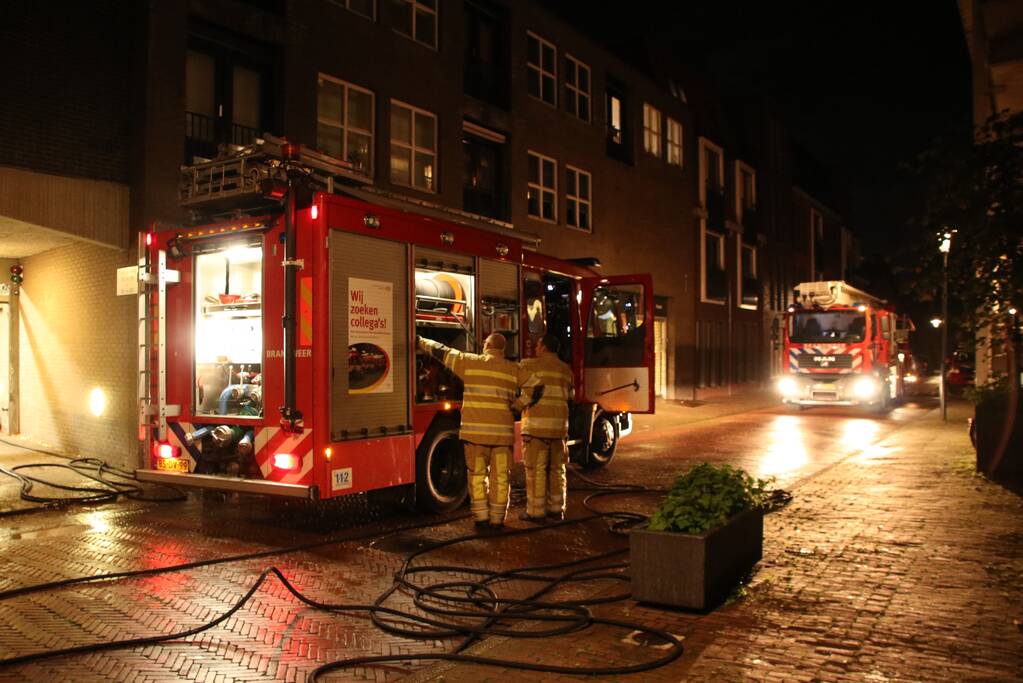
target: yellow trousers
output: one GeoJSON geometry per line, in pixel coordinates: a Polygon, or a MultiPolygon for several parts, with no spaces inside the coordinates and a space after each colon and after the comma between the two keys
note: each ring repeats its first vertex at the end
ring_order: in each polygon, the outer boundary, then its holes
{"type": "Polygon", "coordinates": [[[525,468],[527,497],[526,514],[535,517],[542,517],[548,513],[563,514],[566,506],[566,478],[567,444],[565,439],[546,439],[523,436],[523,459],[525,468]]]}
{"type": "Polygon", "coordinates": [[[509,470],[511,459],[511,446],[485,446],[463,441],[467,468],[471,510],[476,521],[488,521],[492,524],[503,524],[507,513],[509,498],[509,470]]]}

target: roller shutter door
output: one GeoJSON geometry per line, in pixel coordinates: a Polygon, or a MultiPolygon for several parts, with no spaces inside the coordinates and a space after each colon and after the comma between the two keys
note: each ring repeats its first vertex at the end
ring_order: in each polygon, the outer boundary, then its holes
{"type": "Polygon", "coordinates": [[[332,389],[331,396],[331,431],[333,440],[374,437],[405,432],[409,430],[409,293],[407,244],[336,231],[330,234],[331,348],[332,389]],[[386,375],[382,370],[384,362],[381,356],[388,356],[386,375]],[[389,293],[390,312],[385,311],[389,293]]]}

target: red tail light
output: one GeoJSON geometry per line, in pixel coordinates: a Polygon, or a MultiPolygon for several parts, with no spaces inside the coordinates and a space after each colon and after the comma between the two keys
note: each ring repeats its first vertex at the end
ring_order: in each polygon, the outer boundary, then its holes
{"type": "Polygon", "coordinates": [[[146,246],[150,246],[152,245],[153,237],[153,233],[149,232],[150,233],[146,233],[146,246]]]}
{"type": "Polygon", "coordinates": [[[298,458],[294,454],[281,453],[273,455],[273,464],[275,468],[285,470],[295,470],[298,466],[298,458]]]}
{"type": "Polygon", "coordinates": [[[180,454],[180,448],[169,443],[164,442],[156,443],[156,454],[161,458],[165,459],[174,458],[178,458],[180,454]]]}
{"type": "Polygon", "coordinates": [[[316,220],[318,219],[318,206],[314,203],[311,207],[311,219],[315,221],[316,220]]]}

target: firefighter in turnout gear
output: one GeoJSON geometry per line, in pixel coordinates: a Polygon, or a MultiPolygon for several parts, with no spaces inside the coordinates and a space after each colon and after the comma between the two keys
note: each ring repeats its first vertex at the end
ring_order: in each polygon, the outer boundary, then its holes
{"type": "Polygon", "coordinates": [[[482,354],[462,352],[422,337],[417,337],[418,348],[440,361],[462,380],[464,387],[461,411],[460,438],[463,444],[468,473],[471,509],[478,528],[501,527],[506,517],[509,498],[509,473],[514,442],[514,411],[518,412],[540,400],[544,392],[544,385],[536,376],[504,357],[506,338],[496,333],[487,337],[482,354]]]}
{"type": "Polygon", "coordinates": [[[526,521],[540,523],[547,517],[563,520],[566,502],[566,476],[569,405],[574,387],[571,367],[558,358],[559,339],[548,333],[536,344],[536,358],[523,360],[519,366],[539,378],[545,388],[541,400],[524,411],[522,423],[523,459],[525,468],[527,498],[526,511],[519,517],[526,521]]]}

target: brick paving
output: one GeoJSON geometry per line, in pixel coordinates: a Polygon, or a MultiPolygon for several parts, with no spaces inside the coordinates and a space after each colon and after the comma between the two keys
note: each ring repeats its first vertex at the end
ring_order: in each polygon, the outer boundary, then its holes
{"type": "MultiPolygon", "coordinates": [[[[885,440],[824,469],[793,487],[794,503],[765,519],[765,554],[749,584],[735,600],[707,615],[645,607],[630,601],[593,610],[597,616],[643,622],[685,637],[686,654],[669,666],[638,676],[645,681],[707,680],[824,681],[1017,681],[1023,677],[1023,497],[972,473],[972,454],[964,431],[965,409],[956,405],[946,426],[937,421],[935,412],[903,428],[885,440]]],[[[480,646],[481,657],[605,666],[642,661],[652,657],[650,648],[624,643],[628,634],[612,628],[596,628],[574,637],[540,643],[506,638],[480,646]]],[[[470,665],[440,664],[412,676],[407,681],[506,681],[536,678],[517,671],[470,665]]],[[[543,680],[575,680],[579,677],[544,675],[543,680]]]]}
{"type": "MultiPolygon", "coordinates": [[[[634,677],[638,680],[1019,680],[1023,675],[1023,503],[1018,495],[973,475],[960,407],[943,427],[932,412],[912,419],[897,416],[882,427],[895,429],[878,443],[815,462],[810,477],[784,480],[797,496],[789,507],[765,519],[765,555],[743,596],[707,615],[655,609],[628,602],[593,608],[598,616],[646,623],[685,637],[686,654],[670,666],[634,677]]],[[[310,511],[261,501],[225,502],[209,496],[174,505],[122,504],[28,515],[0,526],[0,590],[73,576],[154,566],[357,534],[381,533],[381,538],[344,541],[301,552],[162,575],[33,594],[0,601],[0,656],[183,629],[218,616],[240,597],[264,567],[275,564],[305,592],[324,601],[368,602],[385,589],[406,553],[427,543],[468,533],[468,521],[438,519],[439,526],[387,534],[394,527],[419,521],[418,517],[387,516],[357,500],[347,509],[310,511]]],[[[382,634],[361,614],[332,615],[303,608],[272,579],[242,609],[218,628],[180,642],[41,662],[0,671],[0,681],[243,681],[302,680],[318,663],[363,654],[449,652],[452,639],[417,641],[382,634]]],[[[609,537],[600,521],[524,537],[470,542],[434,553],[425,561],[495,568],[548,563],[594,551],[625,547],[623,539],[609,537]]],[[[657,651],[635,644],[621,628],[595,627],[572,636],[543,639],[489,638],[472,649],[481,656],[575,665],[607,666],[649,660],[657,651]]],[[[488,667],[421,663],[337,672],[328,680],[495,681],[576,679],[488,667]]],[[[659,470],[639,457],[620,460],[596,478],[663,483],[680,465],[665,460],[659,470]]],[[[789,425],[788,416],[750,414],[719,420],[723,430],[764,421],[775,431],[789,425]]],[[[621,582],[559,588],[558,597],[579,598],[593,592],[620,593],[621,582]]],[[[837,428],[822,414],[815,428],[837,443],[844,432],[866,428],[858,417],[837,428]]],[[[653,499],[635,496],[603,501],[601,507],[649,510],[653,499]]],[[[499,587],[502,595],[522,597],[536,586],[510,580],[499,587]]],[[[705,431],[693,428],[687,463],[699,458],[705,431]]],[[[389,604],[414,611],[408,595],[399,594],[389,604]]],[[[580,494],[574,493],[570,513],[580,515],[580,494]]],[[[436,578],[470,578],[443,573],[436,578]]]]}

